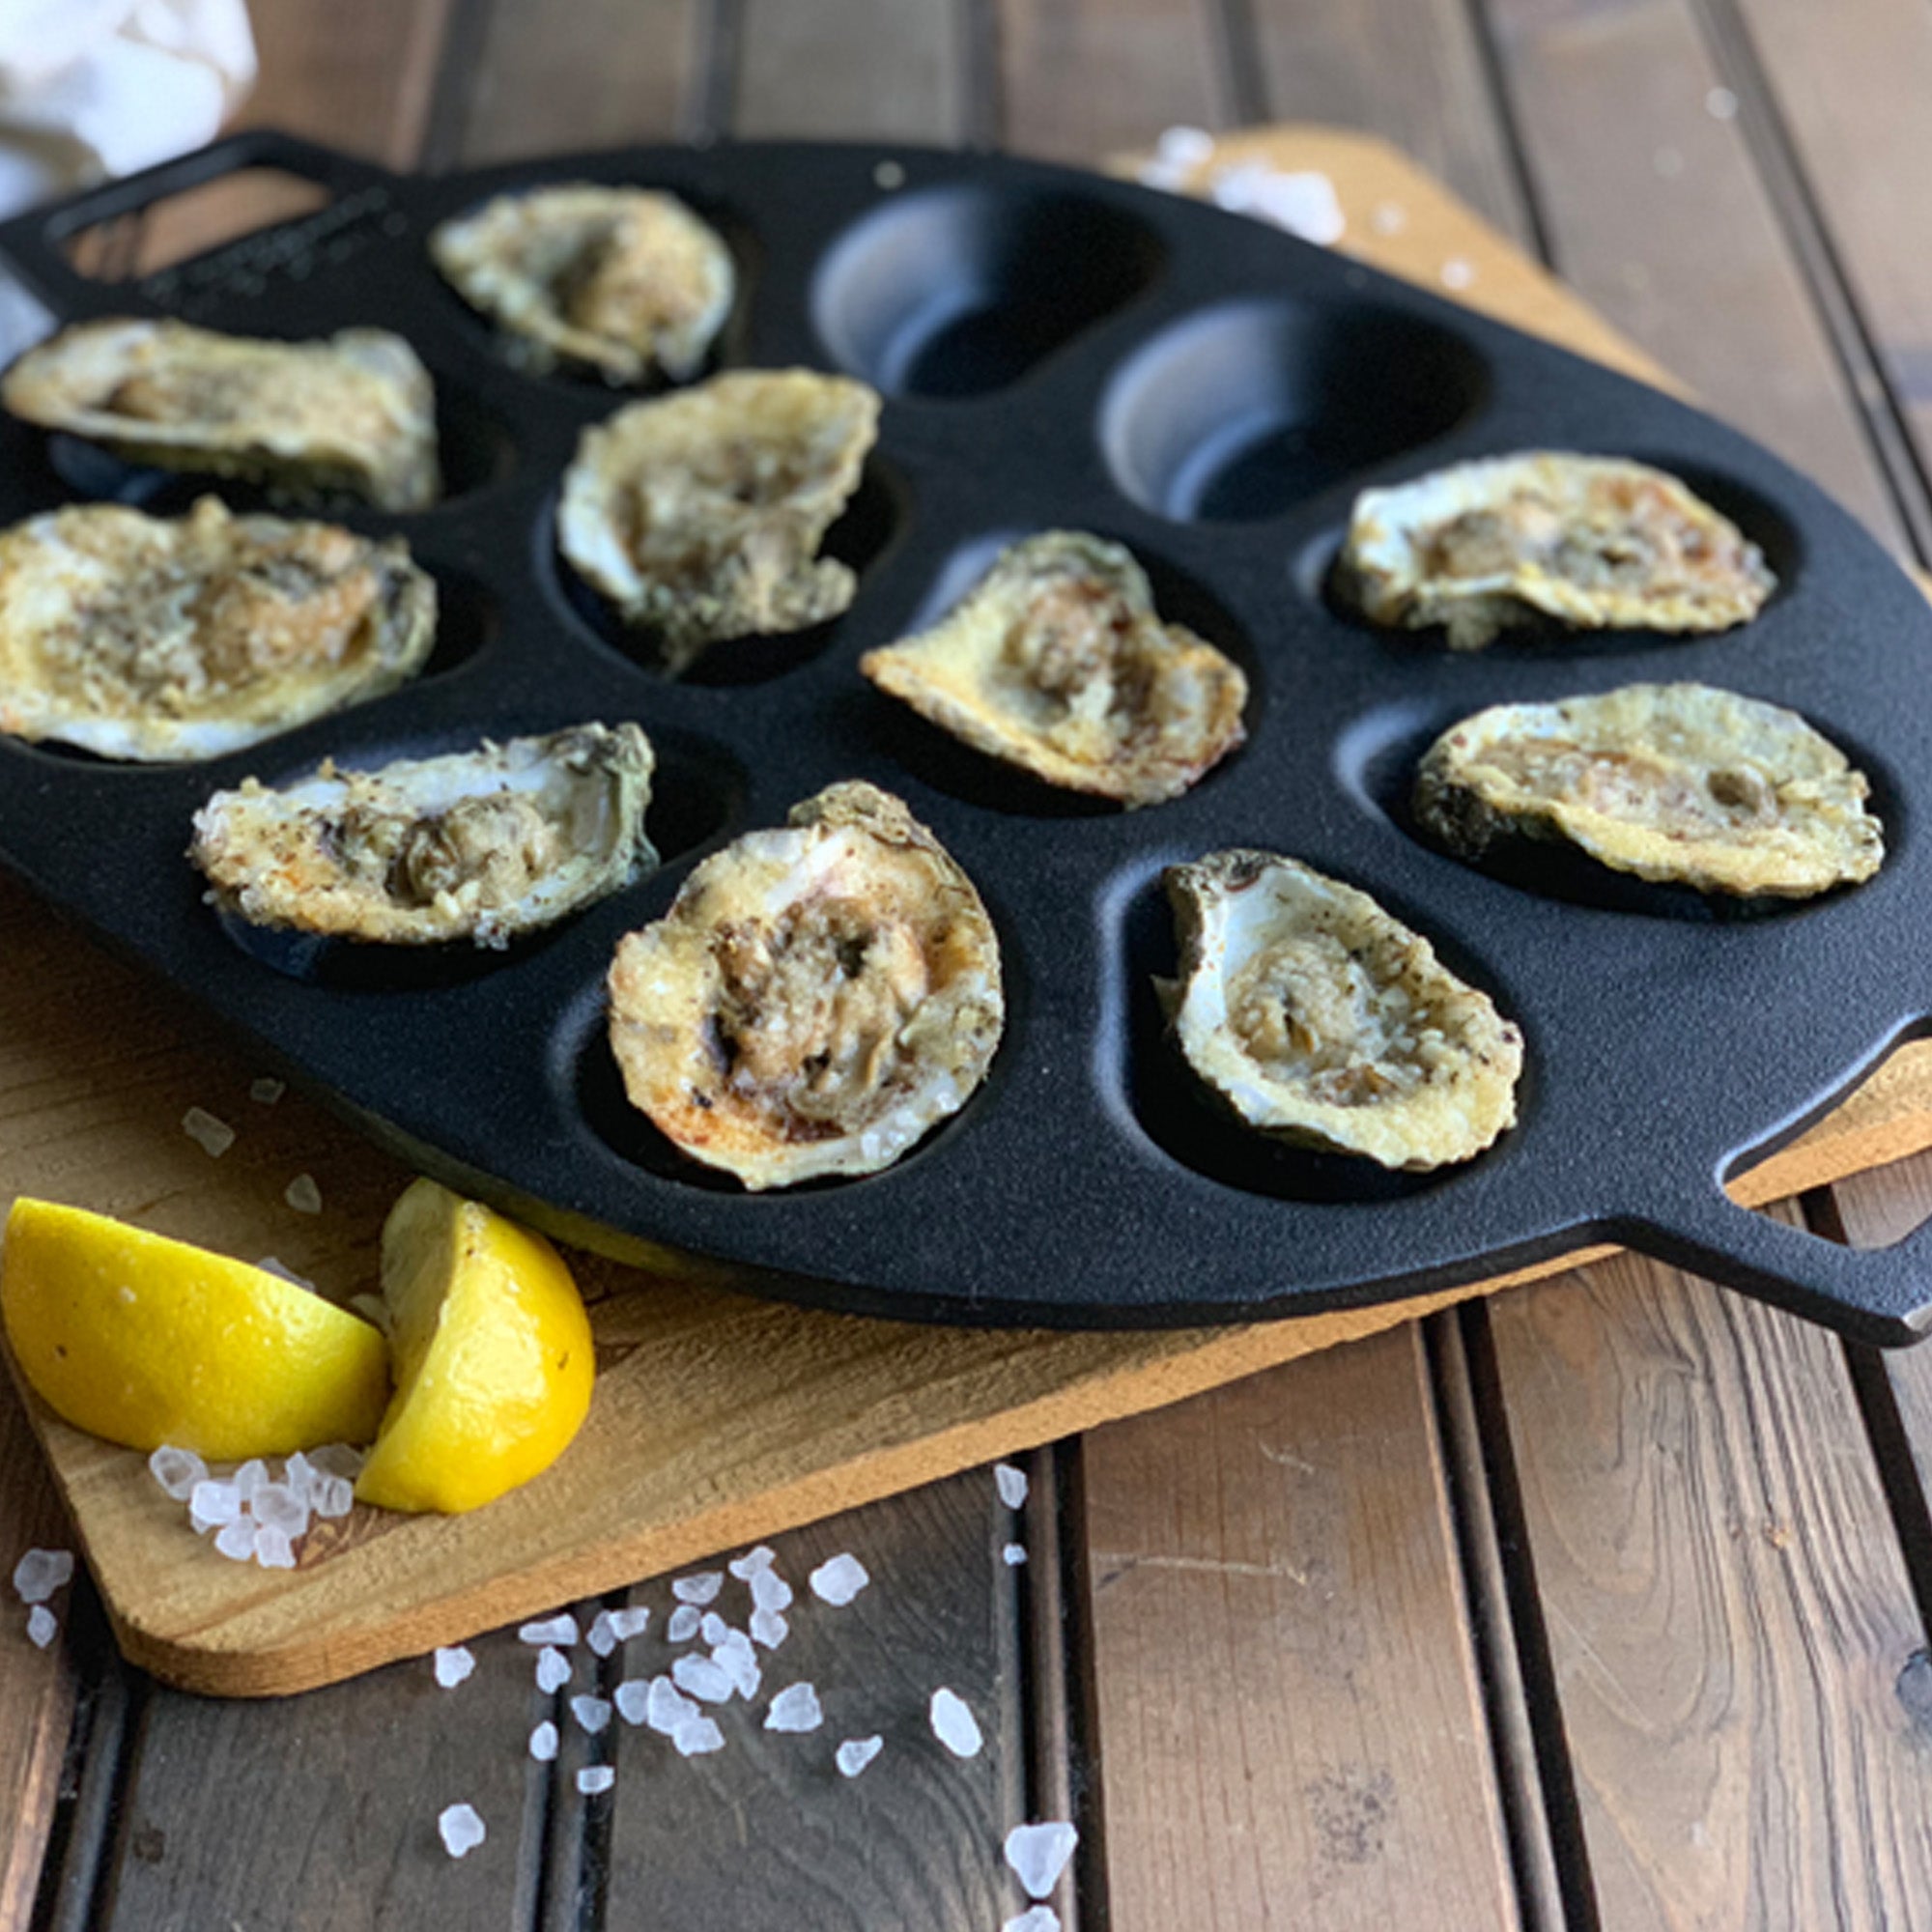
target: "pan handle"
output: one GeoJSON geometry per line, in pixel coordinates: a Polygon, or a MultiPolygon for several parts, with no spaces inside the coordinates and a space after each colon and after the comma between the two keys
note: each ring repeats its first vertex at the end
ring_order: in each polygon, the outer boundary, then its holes
{"type": "Polygon", "coordinates": [[[1857,1249],[1736,1204],[1713,1179],[1706,1189],[1693,1190],[1662,1211],[1648,1210],[1617,1229],[1626,1246],[1833,1328],[1859,1341],[1889,1349],[1920,1342],[1932,1326],[1932,1220],[1886,1249],[1857,1249]]]}
{"type": "Polygon", "coordinates": [[[275,168],[318,184],[337,199],[387,185],[395,178],[382,166],[280,131],[267,128],[245,130],[144,170],[0,222],[0,267],[13,272],[64,323],[147,307],[128,285],[99,282],[77,271],[70,262],[62,243],[94,224],[133,213],[175,194],[253,167],[275,168]]]}

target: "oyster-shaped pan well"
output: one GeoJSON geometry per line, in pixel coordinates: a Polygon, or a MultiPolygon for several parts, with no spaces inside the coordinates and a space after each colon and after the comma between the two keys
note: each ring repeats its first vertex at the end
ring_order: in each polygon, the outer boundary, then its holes
{"type": "Polygon", "coordinates": [[[1210,643],[1157,614],[1145,573],[1126,548],[1084,533],[1054,531],[1032,537],[1006,550],[975,589],[934,629],[863,656],[860,669],[878,686],[977,750],[1019,767],[1055,785],[1141,807],[1179,796],[1242,740],[1247,684],[1241,669],[1210,643]]]}
{"type": "Polygon", "coordinates": [[[1698,683],[1640,684],[1550,704],[1494,706],[1459,723],[1433,744],[1417,769],[1413,812],[1422,829],[1459,856],[1481,863],[1496,843],[1514,837],[1566,841],[1614,870],[1716,895],[1798,898],[1873,876],[1884,859],[1884,828],[1865,806],[1870,784],[1840,751],[1793,711],[1698,683]]]}
{"type": "Polygon", "coordinates": [[[753,832],[703,862],[684,884],[667,917],[622,940],[609,974],[611,1043],[630,1099],[683,1152],[759,1190],[827,1176],[862,1176],[887,1167],[971,1096],[984,1076],[1002,1033],[1004,1009],[998,942],[977,890],[938,841],[893,795],[858,781],[836,784],[793,809],[787,830],[753,832]]]}
{"type": "Polygon", "coordinates": [[[219,908],[254,924],[380,945],[419,946],[461,940],[501,949],[516,935],[548,925],[634,882],[658,863],[643,828],[654,760],[650,744],[638,725],[586,724],[469,753],[390,764],[375,771],[343,771],[328,760],[312,777],[277,789],[247,780],[238,790],[217,792],[196,815],[190,858],[210,880],[219,908]]]}
{"type": "Polygon", "coordinates": [[[1243,1122],[1292,1145],[1365,1156],[1389,1169],[1424,1171],[1469,1159],[1486,1149],[1515,1121],[1515,1089],[1522,1065],[1522,1037],[1489,999],[1441,966],[1430,942],[1387,914],[1372,897],[1288,857],[1235,848],[1168,869],[1163,876],[1175,916],[1180,957],[1178,981],[1157,983],[1175,1039],[1198,1077],[1243,1122]]]}
{"type": "Polygon", "coordinates": [[[130,462],[247,478],[313,498],[347,491],[387,510],[417,510],[437,502],[440,491],[433,384],[406,340],[381,328],[350,328],[322,341],[293,342],[231,336],[172,321],[105,320],[73,325],[19,357],[0,382],[0,400],[16,417],[100,442],[130,462]]]}
{"type": "Polygon", "coordinates": [[[430,653],[437,629],[437,588],[398,538],[379,543],[335,526],[261,516],[234,517],[213,497],[203,497],[185,519],[161,520],[117,505],[75,506],[38,516],[0,534],[0,729],[29,740],[56,739],[106,757],[148,761],[205,759],[251,745],[332,711],[381,696],[418,672],[430,653]]]}
{"type": "Polygon", "coordinates": [[[542,370],[561,361],[589,365],[614,384],[636,384],[659,373],[680,382],[696,374],[731,307],[736,280],[731,253],[719,235],[674,196],[643,188],[575,183],[502,195],[436,228],[428,244],[439,269],[468,301],[516,337],[529,365],[542,370]]]}
{"type": "Polygon", "coordinates": [[[1736,526],[1667,472],[1632,461],[1553,451],[1535,451],[1453,466],[1396,488],[1365,491],[1356,500],[1338,568],[1338,589],[1378,624],[1414,629],[1442,625],[1454,650],[1481,649],[1508,627],[1548,619],[1572,628],[1703,633],[1724,630],[1753,617],[1776,584],[1761,554],[1736,526]]]}
{"type": "Polygon", "coordinates": [[[584,433],[565,478],[558,523],[559,545],[571,565],[614,606],[627,624],[655,633],[666,667],[676,673],[721,639],[799,631],[843,612],[856,591],[856,576],[844,562],[818,556],[820,542],[854,492],[876,433],[880,398],[863,383],[803,370],[729,372],[676,394],[630,405],[584,433]]]}

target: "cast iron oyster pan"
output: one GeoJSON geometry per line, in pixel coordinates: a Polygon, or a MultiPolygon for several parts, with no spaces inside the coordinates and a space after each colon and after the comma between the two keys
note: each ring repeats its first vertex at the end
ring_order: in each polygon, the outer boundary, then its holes
{"type": "MultiPolygon", "coordinates": [[[[1072,1326],[1194,1324],[1388,1301],[1615,1239],[1881,1343],[1913,1340],[1929,1318],[1924,1234],[1889,1252],[1855,1253],[1732,1205],[1723,1179],[1799,1132],[1932,1012],[1932,851],[1918,835],[1932,754],[1932,611],[1876,544],[1812,485],[1745,439],[1683,404],[1349,261],[1193,202],[1012,157],[823,144],[634,150],[409,179],[271,133],[251,133],[0,228],[0,251],[61,318],[155,312],[242,333],[307,337],[361,323],[405,334],[437,378],[448,498],[413,516],[344,510],[355,529],[403,533],[442,588],[445,633],[424,677],[397,694],[206,765],[137,769],[0,742],[0,860],[99,935],[195,997],[409,1161],[583,1245],[787,1298],[905,1319],[1072,1326]],[[725,234],[742,281],[717,364],[844,370],[886,393],[879,445],[830,547],[860,573],[852,610],[812,633],[719,648],[717,666],[671,683],[555,557],[554,507],[578,434],[625,398],[570,374],[530,375],[435,272],[423,246],[433,225],[499,190],[580,178],[676,192],[725,234]],[[620,934],[661,915],[700,857],[847,777],[900,794],[976,880],[1000,932],[1009,1017],[988,1082],[958,1116],[885,1174],[754,1197],[686,1163],[624,1099],[605,1037],[603,976],[620,934]],[[1215,1116],[1162,1036],[1151,980],[1175,965],[1160,868],[1234,844],[1287,852],[1371,893],[1523,1027],[1528,1050],[1518,1124],[1486,1155],[1429,1176],[1396,1175],[1249,1137],[1215,1116]],[[1797,709],[1870,773],[1890,856],[1867,886],[1756,917],[1560,865],[1527,880],[1474,871],[1414,837],[1404,801],[1416,755],[1451,722],[1492,703],[1545,701],[1638,680],[1713,682],[1797,709]],[[224,925],[183,856],[192,812],[214,788],[533,734],[587,719],[641,723],[660,753],[651,829],[667,864],[642,884],[506,952],[380,953],[224,925]],[[1679,473],[1763,546],[1781,587],[1754,623],[1714,638],[1524,635],[1473,658],[1357,621],[1329,594],[1329,567],[1357,489],[1526,446],[1631,455],[1679,473]],[[933,619],[1009,540],[1057,526],[1126,542],[1149,569],[1162,611],[1235,655],[1252,680],[1247,747],[1179,801],[1128,814],[1050,793],[958,748],[865,683],[857,658],[933,619]],[[332,194],[325,210],[127,286],[92,283],[67,266],[63,239],[181,188],[256,164],[310,177],[332,194]]],[[[207,480],[137,469],[12,421],[0,427],[5,521],[93,495],[184,509],[207,480]]]]}

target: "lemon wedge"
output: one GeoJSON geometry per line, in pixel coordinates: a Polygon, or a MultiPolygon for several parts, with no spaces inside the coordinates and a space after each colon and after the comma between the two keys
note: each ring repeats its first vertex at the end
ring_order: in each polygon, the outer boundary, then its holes
{"type": "Polygon", "coordinates": [[[589,1409],[595,1356],[588,1319],[567,1266],[544,1237],[425,1179],[406,1189],[385,1221],[383,1237],[383,1276],[396,1390],[355,1489],[359,1500],[397,1510],[459,1513],[486,1503],[549,1467],[573,1438],[589,1409]]]}
{"type": "Polygon", "coordinates": [[[386,1350],[378,1329],[324,1298],[266,1270],[75,1208],[21,1197],[9,1213],[0,1269],[0,1316],[16,1363],[30,1386],[66,1421],[107,1439],[147,1452],[170,1442],[218,1461],[285,1454],[326,1441],[366,1442],[375,1431],[388,1394],[386,1350]]]}

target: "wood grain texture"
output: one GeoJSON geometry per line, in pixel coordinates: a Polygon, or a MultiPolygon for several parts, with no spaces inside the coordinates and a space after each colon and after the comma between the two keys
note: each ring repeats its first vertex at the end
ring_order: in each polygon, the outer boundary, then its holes
{"type": "Polygon", "coordinates": [[[1896,1686],[1924,1637],[1836,1339],[1790,1318],[1633,1258],[1492,1302],[1491,1313],[1540,1600],[1555,1667],[1602,1923],[1620,1932],[1642,1928],[1898,1927],[1932,1922],[1932,1788],[1924,1723],[1902,1704],[1896,1686]]]}
{"type": "Polygon", "coordinates": [[[743,24],[731,128],[739,137],[803,137],[914,141],[948,146],[963,138],[970,108],[964,58],[967,29],[965,0],[838,0],[838,4],[798,5],[795,0],[741,0],[743,24]]]}
{"type": "Polygon", "coordinates": [[[1339,1353],[1252,1378],[1164,1414],[1097,1430],[1085,1444],[1099,1725],[1114,1927],[1120,1932],[1318,1924],[1327,1932],[1424,1923],[1473,1929],[1517,1924],[1431,1415],[1420,1334],[1413,1325],[1339,1353]]]}

